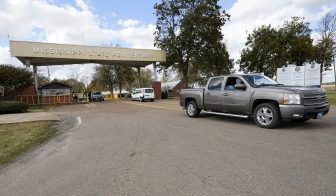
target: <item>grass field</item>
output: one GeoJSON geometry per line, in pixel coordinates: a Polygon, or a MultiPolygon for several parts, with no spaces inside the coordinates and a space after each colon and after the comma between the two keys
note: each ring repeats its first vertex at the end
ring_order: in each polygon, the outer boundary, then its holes
{"type": "Polygon", "coordinates": [[[28,109],[28,112],[46,112],[50,110],[51,106],[47,105],[30,105],[28,109]]]}
{"type": "Polygon", "coordinates": [[[36,121],[34,122],[17,123],[0,125],[0,165],[4,164],[9,162],[19,155],[31,148],[37,145],[42,143],[55,135],[56,131],[53,127],[54,123],[53,121],[36,121]]]}
{"type": "Polygon", "coordinates": [[[336,103],[336,92],[335,87],[325,87],[325,90],[326,88],[329,103],[335,105],[336,103]]]}

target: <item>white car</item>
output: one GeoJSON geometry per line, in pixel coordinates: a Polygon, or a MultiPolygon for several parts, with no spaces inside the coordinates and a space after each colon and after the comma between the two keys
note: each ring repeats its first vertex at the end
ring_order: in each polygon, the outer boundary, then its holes
{"type": "Polygon", "coordinates": [[[155,97],[154,96],[154,89],[152,88],[141,88],[133,90],[131,96],[132,100],[138,100],[142,102],[146,100],[149,100],[153,102],[155,97]]]}

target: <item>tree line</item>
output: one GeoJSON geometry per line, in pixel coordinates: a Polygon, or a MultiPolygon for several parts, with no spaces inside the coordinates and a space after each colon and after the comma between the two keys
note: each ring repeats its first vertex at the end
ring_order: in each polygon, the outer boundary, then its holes
{"type": "MultiPolygon", "coordinates": [[[[136,70],[133,67],[124,65],[97,65],[93,74],[92,80],[87,89],[101,90],[107,90],[114,94],[115,89],[119,90],[120,97],[123,89],[130,91],[135,88],[139,87],[138,74],[136,70]]],[[[151,87],[152,78],[153,74],[151,70],[143,68],[140,71],[140,87],[151,87]]]]}
{"type": "MultiPolygon", "coordinates": [[[[25,68],[20,67],[16,67],[12,65],[2,64],[0,67],[0,99],[10,100],[15,99],[15,96],[23,89],[28,86],[33,84],[34,79],[33,77],[33,73],[29,70],[25,68]]],[[[37,73],[37,78],[39,86],[40,87],[47,84],[51,82],[58,82],[72,87],[72,91],[76,92],[80,92],[86,89],[85,84],[74,77],[67,79],[57,79],[51,80],[47,77],[37,73]]]]}
{"type": "MultiPolygon", "coordinates": [[[[218,5],[218,0],[163,0],[154,5],[155,13],[157,18],[154,45],[166,52],[167,61],[158,66],[165,76],[167,69],[175,71],[187,87],[192,83],[205,84],[208,78],[212,76],[227,74],[234,72],[234,63],[238,64],[242,72],[258,72],[273,77],[277,68],[290,64],[301,65],[307,62],[315,62],[321,64],[321,73],[331,68],[335,53],[336,25],[336,16],[334,12],[326,14],[317,25],[318,40],[313,40],[310,24],[300,17],[293,17],[278,27],[274,27],[268,24],[257,27],[247,36],[247,40],[239,58],[235,61],[229,55],[222,31],[222,28],[231,17],[218,5]]],[[[75,78],[59,81],[74,87],[77,92],[84,88],[88,91],[97,90],[109,90],[112,94],[117,88],[121,94],[122,89],[130,91],[133,87],[138,87],[137,73],[134,68],[123,65],[97,65],[90,84],[86,86],[75,78]]],[[[0,65],[0,92],[15,92],[23,86],[32,83],[32,73],[23,68],[18,68],[7,65],[0,65]]],[[[147,69],[141,69],[141,87],[151,87],[153,72],[147,69]]],[[[39,84],[50,82],[48,78],[38,75],[39,84]]]]}
{"type": "MultiPolygon", "coordinates": [[[[56,82],[61,83],[67,85],[71,87],[73,92],[77,92],[104,91],[109,91],[113,94],[117,88],[120,95],[122,90],[123,89],[130,91],[134,88],[139,86],[138,78],[138,74],[136,70],[130,66],[122,65],[97,65],[93,74],[92,75],[92,79],[89,85],[86,85],[75,76],[67,79],[58,79],[56,78],[52,80],[38,73],[37,78],[39,86],[40,87],[47,84],[51,82],[56,82]]],[[[12,65],[2,64],[0,67],[0,98],[9,100],[14,99],[17,94],[24,88],[34,83],[33,73],[29,69],[21,67],[16,67],[12,65]]],[[[142,68],[140,72],[141,87],[150,87],[151,85],[153,75],[152,71],[148,69],[142,68]]]]}
{"type": "Polygon", "coordinates": [[[244,49],[241,52],[240,58],[235,61],[230,58],[225,42],[223,42],[223,35],[221,29],[230,18],[229,14],[221,10],[217,0],[163,0],[154,6],[157,19],[155,35],[155,45],[163,50],[167,52],[167,61],[161,64],[161,69],[173,68],[182,78],[186,87],[191,83],[198,82],[196,83],[205,84],[207,78],[211,76],[227,74],[233,72],[233,66],[235,62],[240,66],[240,70],[246,73],[251,72],[258,72],[273,77],[277,68],[291,64],[299,66],[307,62],[315,62],[321,64],[321,77],[323,71],[329,70],[332,64],[332,60],[335,50],[336,17],[335,13],[329,13],[325,15],[319,23],[316,31],[319,35],[319,39],[314,42],[312,38],[312,30],[309,23],[300,17],[293,17],[289,20],[284,22],[282,26],[278,27],[273,27],[270,25],[263,25],[254,29],[252,33],[248,34],[244,49]]]}
{"type": "MultiPolygon", "coordinates": [[[[319,26],[317,32],[321,34],[315,44],[314,41],[311,37],[312,28],[311,30],[308,22],[304,22],[304,18],[296,17],[292,17],[290,21],[285,21],[283,25],[277,28],[275,28],[270,25],[263,25],[253,30],[253,32],[247,36],[246,48],[242,49],[241,58],[237,61],[240,66],[240,69],[245,72],[255,72],[264,73],[269,76],[273,77],[277,68],[291,64],[298,66],[301,66],[305,63],[318,63],[322,66],[320,72],[322,81],[322,72],[330,69],[332,65],[334,38],[332,32],[325,28],[328,26],[319,26]]],[[[328,13],[322,20],[322,21],[332,16],[328,13]]],[[[336,30],[336,21],[334,17],[334,31],[336,30]]]]}

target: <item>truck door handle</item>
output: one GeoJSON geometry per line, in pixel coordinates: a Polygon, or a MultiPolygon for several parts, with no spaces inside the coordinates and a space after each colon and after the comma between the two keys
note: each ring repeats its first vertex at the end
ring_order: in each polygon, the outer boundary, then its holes
{"type": "Polygon", "coordinates": [[[226,93],[223,93],[223,96],[228,96],[230,94],[226,93]]]}

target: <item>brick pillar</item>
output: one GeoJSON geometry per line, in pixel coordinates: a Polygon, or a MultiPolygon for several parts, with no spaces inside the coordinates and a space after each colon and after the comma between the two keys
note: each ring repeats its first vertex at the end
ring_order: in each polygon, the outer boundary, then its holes
{"type": "Polygon", "coordinates": [[[156,82],[152,82],[152,88],[154,89],[155,95],[155,99],[159,100],[160,98],[161,100],[161,82],[157,81],[156,82]]]}

